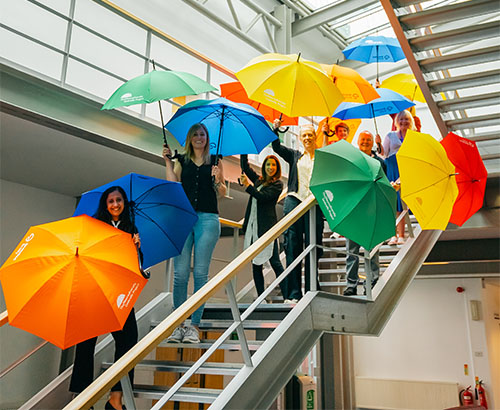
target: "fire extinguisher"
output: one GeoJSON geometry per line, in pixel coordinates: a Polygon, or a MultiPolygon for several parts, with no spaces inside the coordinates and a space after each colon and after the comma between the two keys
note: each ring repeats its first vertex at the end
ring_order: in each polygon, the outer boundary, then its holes
{"type": "Polygon", "coordinates": [[[461,390],[459,396],[461,404],[462,405],[473,405],[474,403],[474,401],[472,393],[470,390],[471,386],[469,386],[465,389],[461,390]]]}
{"type": "Polygon", "coordinates": [[[477,390],[479,398],[479,404],[485,408],[486,409],[488,409],[487,401],[486,398],[485,391],[483,387],[483,382],[481,381],[483,380],[479,381],[477,390]]]}

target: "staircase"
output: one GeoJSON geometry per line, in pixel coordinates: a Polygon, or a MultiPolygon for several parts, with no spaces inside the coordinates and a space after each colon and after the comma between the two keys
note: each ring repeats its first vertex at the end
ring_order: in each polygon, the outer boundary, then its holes
{"type": "Polygon", "coordinates": [[[406,56],[408,62],[421,88],[433,117],[443,137],[451,131],[476,141],[486,167],[490,175],[500,173],[500,127],[500,71],[499,67],[500,55],[500,37],[499,4],[497,0],[469,0],[461,2],[451,1],[442,2],[409,0],[380,0],[406,56]]]}

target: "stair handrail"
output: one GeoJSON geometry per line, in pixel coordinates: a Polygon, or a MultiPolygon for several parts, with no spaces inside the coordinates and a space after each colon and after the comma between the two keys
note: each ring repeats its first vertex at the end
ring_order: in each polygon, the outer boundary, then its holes
{"type": "Polygon", "coordinates": [[[159,324],[107,370],[100,375],[97,379],[63,409],[67,410],[88,409],[117,382],[122,378],[127,379],[125,375],[160,343],[178,326],[186,320],[193,312],[230,281],[240,270],[266,247],[316,204],[315,198],[311,195],[283,218],[273,227],[243,252],[211,279],[206,284],[159,324]]]}

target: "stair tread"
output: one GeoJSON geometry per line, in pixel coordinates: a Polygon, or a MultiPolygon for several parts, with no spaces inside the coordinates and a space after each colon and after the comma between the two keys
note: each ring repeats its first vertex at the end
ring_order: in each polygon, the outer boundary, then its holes
{"type": "MultiPolygon", "coordinates": [[[[159,345],[160,347],[179,348],[192,348],[207,349],[211,347],[215,342],[215,340],[201,339],[200,343],[196,344],[190,343],[169,343],[164,341],[159,345]]],[[[241,350],[241,343],[237,340],[227,340],[219,346],[219,350],[241,350]]],[[[251,351],[256,350],[262,345],[263,341],[247,341],[248,346],[251,351]]]]}
{"type": "MultiPolygon", "coordinates": [[[[203,388],[181,387],[173,396],[172,401],[212,404],[222,391],[222,389],[203,388]]],[[[154,399],[158,400],[167,392],[170,386],[145,385],[139,384],[134,384],[134,395],[139,398],[154,399]]]]}
{"type": "MultiPolygon", "coordinates": [[[[144,360],[135,365],[135,370],[161,371],[166,372],[185,373],[195,362],[184,361],[150,360],[144,360]]],[[[237,374],[244,364],[238,363],[214,362],[206,362],[195,372],[198,374],[227,375],[233,376],[237,374]]],[[[102,362],[102,368],[105,369],[109,368],[113,363],[108,362],[102,362]]]]}

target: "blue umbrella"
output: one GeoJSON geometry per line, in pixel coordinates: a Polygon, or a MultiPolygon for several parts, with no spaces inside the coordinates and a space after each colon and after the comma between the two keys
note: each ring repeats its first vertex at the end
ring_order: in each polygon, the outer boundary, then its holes
{"type": "Polygon", "coordinates": [[[75,211],[74,216],[85,214],[93,217],[97,211],[99,200],[104,191],[113,186],[121,186],[125,191],[131,206],[131,218],[138,230],[141,238],[141,248],[144,258],[142,266],[146,269],[162,261],[179,254],[182,250],[185,240],[198,218],[187,197],[181,184],[137,174],[132,173],[123,177],[83,194],[75,211]]]}
{"type": "Polygon", "coordinates": [[[185,144],[188,130],[194,123],[202,123],[207,127],[211,141],[211,154],[226,156],[240,154],[257,154],[277,137],[273,132],[263,116],[254,108],[246,104],[236,103],[223,98],[219,98],[212,100],[197,100],[189,103],[180,108],[165,126],[175,137],[181,145],[185,144]]]}
{"type": "Polygon", "coordinates": [[[377,62],[377,82],[379,77],[378,62],[396,62],[405,58],[405,56],[396,38],[381,36],[369,36],[353,42],[342,51],[346,59],[350,59],[367,63],[377,62]]]}
{"type": "Polygon", "coordinates": [[[381,97],[364,104],[349,102],[345,102],[341,103],[331,117],[342,119],[374,118],[375,126],[378,135],[378,132],[375,117],[376,117],[388,114],[395,114],[415,105],[415,103],[398,93],[388,89],[378,88],[377,91],[381,97]]]}

